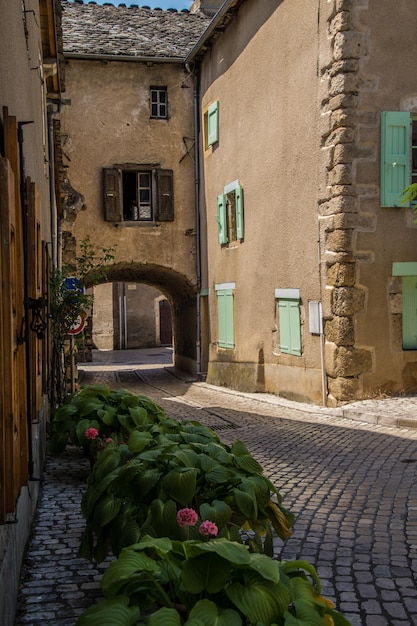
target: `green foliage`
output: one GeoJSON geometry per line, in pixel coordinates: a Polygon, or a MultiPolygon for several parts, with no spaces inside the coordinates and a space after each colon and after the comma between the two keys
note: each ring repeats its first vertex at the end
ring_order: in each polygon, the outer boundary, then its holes
{"type": "Polygon", "coordinates": [[[320,581],[311,565],[301,561],[281,563],[265,555],[251,553],[247,547],[223,538],[203,542],[198,540],[172,541],[166,538],[153,538],[145,535],[142,541],[123,550],[118,559],[110,564],[102,579],[102,590],[106,601],[85,612],[76,625],[81,626],[94,623],[85,621],[91,610],[98,626],[101,606],[103,615],[107,609],[106,602],[120,600],[124,607],[128,597],[131,607],[140,607],[142,613],[137,624],[151,626],[250,626],[296,626],[324,626],[328,625],[349,626],[347,620],[333,609],[331,603],[320,594],[320,581]],[[307,574],[311,574],[317,590],[308,578],[307,574]]]}
{"type": "Polygon", "coordinates": [[[413,183],[404,189],[401,194],[402,199],[401,202],[403,204],[408,204],[414,201],[417,197],[417,183],[413,183]]]}

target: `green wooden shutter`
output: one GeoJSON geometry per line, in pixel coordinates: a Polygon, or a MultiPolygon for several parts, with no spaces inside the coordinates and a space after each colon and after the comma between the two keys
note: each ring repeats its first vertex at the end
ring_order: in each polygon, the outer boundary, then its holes
{"type": "Polygon", "coordinates": [[[381,206],[390,207],[407,205],[401,205],[401,193],[410,183],[410,151],[411,147],[410,130],[410,112],[395,112],[390,111],[381,113],[381,206]]]}
{"type": "Polygon", "coordinates": [[[299,356],[301,355],[301,330],[300,319],[299,300],[281,299],[278,302],[279,316],[280,348],[281,352],[299,356]]]}
{"type": "Polygon", "coordinates": [[[226,199],[226,195],[219,195],[217,198],[217,213],[218,235],[218,244],[224,244],[228,242],[227,229],[226,199]]]}
{"type": "Polygon", "coordinates": [[[173,187],[173,170],[157,169],[159,170],[155,170],[157,185],[157,198],[156,219],[160,221],[174,221],[174,210],[173,187]]]}
{"type": "Polygon", "coordinates": [[[104,195],[105,220],[110,221],[123,221],[121,199],[121,171],[115,168],[103,168],[104,195]]]}
{"type": "Polygon", "coordinates": [[[402,332],[403,350],[417,350],[417,276],[402,276],[402,332]]]}
{"type": "Polygon", "coordinates": [[[244,237],[244,232],[243,209],[243,188],[239,185],[236,189],[235,193],[236,211],[236,236],[238,240],[242,240],[244,237]]]}
{"type": "Polygon", "coordinates": [[[217,290],[218,316],[218,346],[225,348],[234,348],[234,314],[233,293],[232,289],[217,290]]]}
{"type": "Polygon", "coordinates": [[[220,102],[216,101],[208,107],[207,116],[207,145],[210,146],[217,142],[219,139],[219,103],[220,102]]]}

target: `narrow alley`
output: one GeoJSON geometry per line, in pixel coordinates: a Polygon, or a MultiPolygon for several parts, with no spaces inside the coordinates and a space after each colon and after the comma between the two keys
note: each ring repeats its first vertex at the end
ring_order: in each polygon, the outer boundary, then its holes
{"type": "MultiPolygon", "coordinates": [[[[80,364],[80,384],[104,383],[115,389],[122,387],[151,398],[162,406],[167,414],[178,419],[193,419],[212,427],[227,444],[242,438],[282,494],[284,505],[296,515],[293,536],[284,544],[277,538],[275,550],[278,559],[305,558],[316,567],[323,584],[323,591],[355,626],[409,626],[417,623],[417,495],[415,490],[417,469],[417,429],[389,425],[389,416],[394,424],[397,407],[411,419],[416,414],[417,402],[414,398],[369,401],[363,404],[369,413],[371,404],[374,416],[379,413],[388,426],[345,418],[340,410],[298,404],[265,394],[244,394],[180,378],[171,365],[171,350],[161,348],[141,351],[96,352],[93,363],[80,364]]],[[[83,527],[79,506],[88,473],[88,460],[77,450],[71,449],[61,457],[47,459],[38,512],[24,566],[15,626],[73,626],[79,614],[100,597],[100,579],[107,564],[93,564],[77,557],[78,543],[83,527]]],[[[361,416],[360,407],[350,405],[351,417],[361,416]]]]}

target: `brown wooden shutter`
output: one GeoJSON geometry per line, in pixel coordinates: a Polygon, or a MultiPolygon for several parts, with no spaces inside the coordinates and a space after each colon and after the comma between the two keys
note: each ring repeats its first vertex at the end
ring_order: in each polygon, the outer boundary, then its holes
{"type": "Polygon", "coordinates": [[[104,195],[105,217],[106,221],[112,221],[117,222],[123,220],[122,208],[121,179],[121,174],[120,170],[113,168],[104,168],[103,172],[104,184],[104,195]]]}
{"type": "Polygon", "coordinates": [[[157,186],[157,196],[156,219],[160,221],[174,221],[174,209],[173,186],[173,170],[168,170],[160,169],[155,171],[157,186]]]}

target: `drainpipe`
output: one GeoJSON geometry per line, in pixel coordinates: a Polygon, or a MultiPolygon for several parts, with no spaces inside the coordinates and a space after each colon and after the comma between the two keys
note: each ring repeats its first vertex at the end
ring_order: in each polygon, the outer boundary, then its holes
{"type": "Polygon", "coordinates": [[[48,120],[48,137],[49,159],[49,190],[50,200],[51,222],[52,263],[53,269],[59,269],[60,265],[60,260],[58,250],[58,221],[56,201],[55,190],[55,178],[54,159],[55,155],[54,146],[53,119],[61,113],[62,104],[59,102],[57,109],[53,111],[51,103],[48,106],[48,112],[47,116],[48,120]]]}
{"type": "Polygon", "coordinates": [[[201,251],[200,216],[200,185],[199,162],[199,92],[198,75],[194,67],[192,70],[187,62],[185,66],[188,73],[192,75],[194,87],[194,135],[195,139],[194,148],[195,155],[194,162],[194,169],[195,205],[196,233],[196,267],[197,289],[196,312],[196,357],[197,379],[201,378],[201,306],[200,302],[201,280],[201,261],[200,257],[201,251]]]}

